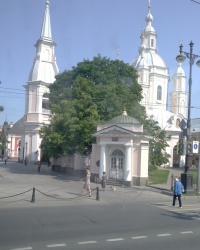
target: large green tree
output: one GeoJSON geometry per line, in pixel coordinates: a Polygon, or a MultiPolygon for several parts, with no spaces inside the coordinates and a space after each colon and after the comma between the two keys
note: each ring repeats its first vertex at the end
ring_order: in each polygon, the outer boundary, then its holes
{"type": "Polygon", "coordinates": [[[91,148],[91,144],[94,140],[92,135],[96,130],[97,124],[103,123],[120,114],[125,108],[129,115],[133,115],[137,118],[145,117],[145,110],[139,103],[142,97],[142,91],[141,87],[137,82],[137,73],[133,67],[118,60],[111,60],[105,57],[99,55],[91,60],[85,60],[77,64],[77,66],[56,76],[56,81],[50,87],[50,106],[52,113],[52,123],[48,126],[44,126],[41,131],[44,141],[45,150],[48,155],[52,155],[56,157],[60,155],[77,151],[83,154],[90,153],[91,148]]]}
{"type": "Polygon", "coordinates": [[[92,135],[96,130],[97,124],[103,123],[122,113],[125,108],[129,115],[134,117],[144,124],[145,127],[152,137],[150,141],[150,166],[158,166],[167,162],[169,156],[165,154],[165,149],[167,145],[165,132],[161,130],[156,122],[147,120],[144,107],[140,105],[142,89],[137,80],[137,73],[133,67],[118,60],[111,60],[105,57],[99,55],[91,60],[85,60],[77,64],[77,66],[56,76],[56,81],[50,87],[50,106],[52,114],[52,120],[50,126],[44,126],[41,131],[41,135],[43,138],[43,144],[47,155],[57,157],[61,155],[74,153],[76,151],[82,154],[88,154],[91,150],[91,145],[94,140],[92,135]]]}

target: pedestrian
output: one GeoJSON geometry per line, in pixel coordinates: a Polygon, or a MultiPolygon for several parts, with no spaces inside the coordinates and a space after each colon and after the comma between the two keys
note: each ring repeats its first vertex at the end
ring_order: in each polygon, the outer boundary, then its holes
{"type": "Polygon", "coordinates": [[[5,164],[6,166],[7,160],[7,156],[4,157],[5,164]]]}
{"type": "Polygon", "coordinates": [[[49,158],[47,162],[49,168],[51,166],[51,162],[49,158]]]}
{"type": "Polygon", "coordinates": [[[101,181],[101,185],[104,190],[106,189],[106,186],[108,178],[106,172],[103,172],[103,175],[101,181]]]}
{"type": "Polygon", "coordinates": [[[182,183],[180,182],[178,178],[175,178],[174,190],[173,195],[173,202],[172,206],[174,207],[175,206],[176,198],[178,197],[179,204],[179,208],[182,208],[182,199],[181,201],[182,192],[183,188],[184,188],[182,183]]]}
{"type": "Polygon", "coordinates": [[[86,177],[81,180],[85,180],[82,190],[81,194],[83,194],[84,189],[88,191],[89,193],[89,197],[91,197],[91,192],[90,183],[90,179],[91,175],[90,170],[86,170],[86,177]]]}
{"type": "Polygon", "coordinates": [[[41,161],[38,161],[38,172],[40,172],[41,166],[41,161]]]}

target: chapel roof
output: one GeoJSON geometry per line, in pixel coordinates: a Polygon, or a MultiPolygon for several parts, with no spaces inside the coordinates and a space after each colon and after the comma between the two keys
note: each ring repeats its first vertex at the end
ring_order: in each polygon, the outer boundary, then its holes
{"type": "Polygon", "coordinates": [[[138,125],[136,124],[140,125],[141,123],[136,119],[134,117],[128,116],[126,111],[123,111],[122,115],[117,116],[110,120],[111,121],[106,122],[106,124],[133,124],[138,125]]]}

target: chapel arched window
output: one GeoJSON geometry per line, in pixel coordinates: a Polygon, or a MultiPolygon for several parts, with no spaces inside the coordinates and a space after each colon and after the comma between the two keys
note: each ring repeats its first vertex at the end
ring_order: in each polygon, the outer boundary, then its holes
{"type": "Polygon", "coordinates": [[[157,88],[157,100],[161,101],[162,97],[162,87],[159,85],[157,88]]]}

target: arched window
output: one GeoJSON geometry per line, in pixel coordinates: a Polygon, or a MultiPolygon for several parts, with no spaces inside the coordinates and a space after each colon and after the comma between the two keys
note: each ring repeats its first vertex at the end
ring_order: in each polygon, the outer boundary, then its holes
{"type": "Polygon", "coordinates": [[[50,110],[48,109],[50,109],[49,104],[49,93],[45,93],[43,94],[42,103],[42,109],[50,110]]]}
{"type": "Polygon", "coordinates": [[[162,97],[162,87],[159,85],[157,88],[157,100],[161,101],[162,97]]]}
{"type": "Polygon", "coordinates": [[[154,47],[154,39],[151,39],[151,47],[154,47]]]}

